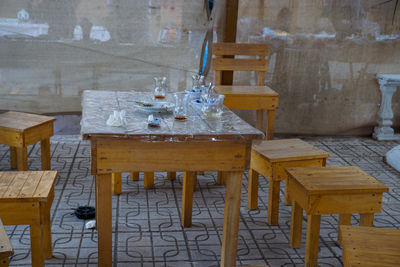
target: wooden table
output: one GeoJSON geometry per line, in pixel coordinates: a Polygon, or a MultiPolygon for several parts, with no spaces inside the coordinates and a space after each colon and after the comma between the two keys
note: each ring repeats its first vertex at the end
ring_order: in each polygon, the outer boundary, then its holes
{"type": "Polygon", "coordinates": [[[44,266],[44,259],[52,257],[51,225],[50,220],[50,210],[54,197],[54,185],[57,175],[57,171],[23,171],[19,172],[0,172],[0,217],[5,225],[30,225],[30,234],[32,262],[32,266],[37,267],[44,266]]]}
{"type": "Polygon", "coordinates": [[[19,171],[24,171],[28,170],[27,147],[30,145],[40,141],[41,143],[41,160],[42,170],[51,170],[50,151],[50,137],[53,136],[53,124],[56,119],[55,118],[46,116],[11,111],[1,114],[0,115],[0,144],[4,144],[10,146],[10,156],[11,168],[18,168],[19,171]]]}
{"type": "MultiPolygon", "coordinates": [[[[243,171],[248,167],[249,163],[252,140],[264,138],[263,133],[249,125],[225,107],[220,119],[204,119],[199,112],[190,107],[191,113],[187,121],[176,121],[171,114],[161,115],[162,121],[160,128],[147,127],[146,121],[148,114],[144,114],[139,108],[135,108],[135,100],[152,100],[152,95],[148,93],[130,92],[95,91],[84,91],[83,98],[82,135],[84,139],[89,139],[91,144],[91,170],[95,177],[96,199],[96,212],[98,236],[98,266],[112,266],[112,206],[111,173],[144,171],[145,172],[164,171],[171,172],[184,171],[182,212],[181,221],[184,226],[190,226],[191,220],[194,182],[196,177],[196,172],[202,171],[217,170],[227,172],[226,199],[225,207],[221,259],[221,266],[235,266],[236,262],[242,177],[243,171]],[[106,125],[106,120],[114,109],[122,109],[126,111],[127,126],[122,127],[111,127],[106,125]]],[[[171,100],[171,96],[167,96],[167,100],[171,100]]]]}
{"type": "Polygon", "coordinates": [[[302,214],[304,209],[307,215],[307,227],[305,261],[305,266],[317,266],[320,225],[321,214],[340,214],[339,224],[344,225],[350,224],[351,213],[360,213],[360,226],[373,226],[374,213],[381,212],[383,192],[388,192],[388,188],[373,177],[364,172],[357,167],[349,166],[347,167],[317,167],[287,168],[289,183],[289,193],[292,200],[291,230],[290,239],[290,245],[294,248],[300,248],[302,225],[302,214]]]}

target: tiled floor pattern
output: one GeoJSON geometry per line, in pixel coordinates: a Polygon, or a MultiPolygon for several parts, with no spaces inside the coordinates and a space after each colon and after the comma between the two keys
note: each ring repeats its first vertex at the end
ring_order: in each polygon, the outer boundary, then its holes
{"type": "MultiPolygon", "coordinates": [[[[169,181],[165,179],[165,173],[156,173],[155,189],[147,190],[143,188],[143,176],[140,181],[132,182],[125,173],[123,177],[123,194],[113,197],[114,237],[113,261],[115,266],[218,266],[220,260],[224,199],[224,187],[215,184],[217,174],[209,172],[200,177],[194,194],[193,227],[183,229],[180,224],[182,173],[178,173],[177,181],[169,181]]],[[[52,208],[53,258],[46,260],[46,266],[97,266],[96,231],[84,229],[85,221],[76,218],[71,212],[80,205],[94,205],[94,193],[93,178],[90,174],[90,148],[88,143],[80,140],[78,136],[54,136],[51,141],[52,167],[60,173],[55,186],[55,198],[52,208]]],[[[300,249],[292,249],[289,245],[290,219],[290,207],[281,204],[279,226],[270,226],[266,223],[267,179],[260,179],[259,196],[259,209],[252,211],[247,210],[247,172],[243,180],[238,253],[237,264],[242,265],[298,266],[303,264],[305,241],[305,229],[303,233],[303,242],[300,249]]],[[[305,137],[304,139],[314,145],[331,153],[327,165],[356,165],[390,187],[390,193],[384,194],[383,211],[375,216],[374,224],[379,227],[400,228],[400,174],[384,163],[383,157],[388,150],[400,143],[392,142],[378,142],[368,138],[349,138],[305,137]]],[[[322,216],[319,261],[320,266],[342,266],[341,257],[341,249],[336,242],[338,216],[322,216]]],[[[7,232],[15,249],[15,253],[11,260],[11,266],[30,266],[30,249],[29,228],[25,226],[6,226],[7,232]]],[[[29,169],[34,170],[40,168],[40,145],[36,144],[29,149],[29,169]]],[[[0,170],[9,170],[9,147],[0,146],[0,170]]],[[[359,216],[353,215],[353,222],[357,223],[359,216]]]]}

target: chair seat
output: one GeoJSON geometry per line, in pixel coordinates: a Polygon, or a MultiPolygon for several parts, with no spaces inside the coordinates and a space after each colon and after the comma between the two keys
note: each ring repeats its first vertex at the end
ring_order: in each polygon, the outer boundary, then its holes
{"type": "Polygon", "coordinates": [[[278,106],[279,94],[267,86],[240,86],[236,85],[230,86],[223,86],[219,85],[215,87],[215,92],[225,95],[224,105],[232,109],[239,109],[262,110],[275,110],[278,106]]]}

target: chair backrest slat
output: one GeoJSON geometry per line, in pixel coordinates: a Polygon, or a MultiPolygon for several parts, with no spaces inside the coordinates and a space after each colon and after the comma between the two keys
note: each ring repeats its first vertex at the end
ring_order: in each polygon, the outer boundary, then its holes
{"type": "Polygon", "coordinates": [[[268,52],[268,44],[254,44],[232,43],[215,43],[213,46],[213,53],[214,57],[212,61],[212,65],[214,70],[214,82],[217,86],[221,84],[221,71],[257,71],[257,85],[261,86],[265,85],[265,76],[268,69],[268,62],[267,58],[268,52]],[[238,57],[236,56],[247,56],[245,57],[238,57]]]}

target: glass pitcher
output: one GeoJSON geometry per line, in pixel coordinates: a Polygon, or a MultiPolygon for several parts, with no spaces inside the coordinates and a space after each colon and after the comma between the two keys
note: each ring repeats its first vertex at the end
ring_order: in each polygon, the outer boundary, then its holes
{"type": "Polygon", "coordinates": [[[153,93],[155,98],[158,99],[164,99],[166,94],[166,82],[167,78],[165,77],[154,77],[155,85],[154,91],[153,93]]]}
{"type": "Polygon", "coordinates": [[[208,94],[203,100],[202,106],[201,110],[204,116],[208,118],[219,118],[223,112],[223,103],[225,96],[220,94],[208,94]]]}

